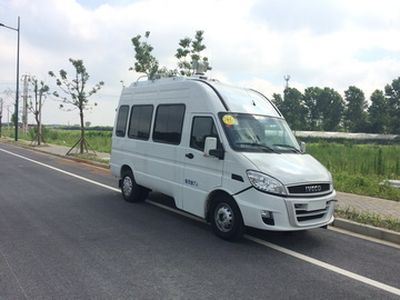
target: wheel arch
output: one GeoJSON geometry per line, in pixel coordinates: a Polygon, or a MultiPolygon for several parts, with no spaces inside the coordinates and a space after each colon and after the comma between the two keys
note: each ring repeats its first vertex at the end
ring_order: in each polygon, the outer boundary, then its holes
{"type": "Polygon", "coordinates": [[[238,207],[241,213],[240,208],[233,196],[230,193],[225,190],[221,189],[216,189],[218,190],[215,190],[210,193],[209,194],[206,200],[205,207],[205,218],[208,223],[210,220],[210,209],[213,202],[214,201],[219,198],[224,197],[228,197],[232,199],[236,204],[238,207]]]}
{"type": "Polygon", "coordinates": [[[121,179],[124,173],[125,174],[127,172],[131,172],[133,175],[133,171],[132,169],[129,165],[125,164],[124,163],[121,167],[120,171],[120,175],[121,179]]]}

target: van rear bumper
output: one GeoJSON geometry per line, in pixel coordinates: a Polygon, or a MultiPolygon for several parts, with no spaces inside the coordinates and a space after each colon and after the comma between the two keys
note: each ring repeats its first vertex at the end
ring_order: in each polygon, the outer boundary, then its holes
{"type": "Polygon", "coordinates": [[[318,197],[300,198],[277,196],[264,193],[252,188],[234,197],[237,202],[242,214],[244,225],[260,229],[275,231],[290,231],[303,230],[321,227],[331,224],[334,220],[333,213],[334,213],[336,192],[334,191],[330,194],[318,197]]]}

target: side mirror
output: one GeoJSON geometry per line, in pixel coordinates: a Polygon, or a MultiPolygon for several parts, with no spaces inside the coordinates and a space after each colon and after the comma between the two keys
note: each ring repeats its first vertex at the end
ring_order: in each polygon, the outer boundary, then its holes
{"type": "Polygon", "coordinates": [[[213,137],[207,137],[205,138],[204,149],[204,155],[207,156],[211,155],[210,152],[212,150],[216,150],[217,148],[217,138],[213,137]]]}
{"type": "Polygon", "coordinates": [[[300,143],[300,149],[301,153],[305,153],[306,149],[306,143],[302,141],[300,143]]]}
{"type": "Polygon", "coordinates": [[[204,145],[204,155],[207,156],[214,156],[220,159],[223,159],[224,157],[224,150],[222,149],[218,149],[217,144],[217,138],[213,137],[206,137],[204,145]]]}

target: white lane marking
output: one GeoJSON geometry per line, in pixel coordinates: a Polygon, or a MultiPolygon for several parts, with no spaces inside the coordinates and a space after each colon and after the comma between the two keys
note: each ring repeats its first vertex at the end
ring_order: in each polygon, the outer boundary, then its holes
{"type": "Polygon", "coordinates": [[[249,235],[245,235],[245,238],[252,241],[270,248],[301,260],[317,266],[331,271],[350,278],[385,291],[400,296],[400,289],[393,287],[366,277],[346,270],[324,262],[302,254],[280,246],[260,239],[249,235]]]}
{"type": "Polygon", "coordinates": [[[7,258],[4,254],[0,248],[0,255],[2,256],[6,263],[12,275],[16,281],[18,286],[23,294],[25,299],[29,299],[29,298],[26,293],[23,287],[22,286],[20,281],[18,277],[11,266],[7,258]]]}
{"type": "MultiPolygon", "coordinates": [[[[303,254],[294,251],[249,235],[245,235],[244,238],[256,243],[301,260],[325,269],[347,277],[360,282],[396,295],[400,296],[400,289],[385,284],[357,274],[335,266],[313,258],[303,254]]],[[[50,169],[60,172],[64,174],[96,185],[110,190],[120,192],[120,190],[115,188],[78,175],[43,163],[9,151],[0,148],[1,151],[50,169]]],[[[198,218],[187,213],[170,208],[160,204],[156,204],[156,206],[164,208],[181,215],[188,216],[194,220],[198,220],[198,218]]],[[[153,205],[154,202],[150,201],[153,205]]]]}
{"type": "Polygon", "coordinates": [[[59,172],[64,174],[81,180],[104,188],[118,192],[120,192],[120,190],[116,188],[109,186],[93,180],[84,177],[64,170],[60,169],[44,163],[34,160],[18,154],[0,148],[0,152],[1,151],[14,156],[31,162],[39,165],[59,172]]]}

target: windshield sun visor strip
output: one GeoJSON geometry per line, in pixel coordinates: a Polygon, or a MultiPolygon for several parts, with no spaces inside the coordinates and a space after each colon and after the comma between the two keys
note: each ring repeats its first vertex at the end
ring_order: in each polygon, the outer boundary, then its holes
{"type": "Polygon", "coordinates": [[[280,117],[284,117],[283,116],[279,110],[276,106],[274,102],[273,104],[273,101],[271,101],[264,95],[258,91],[253,89],[249,89],[252,91],[258,94],[263,97],[266,101],[270,102],[271,104],[279,115],[280,117]]]}

